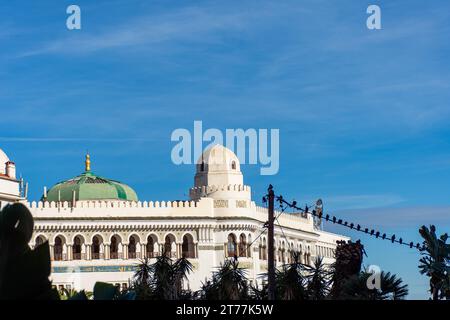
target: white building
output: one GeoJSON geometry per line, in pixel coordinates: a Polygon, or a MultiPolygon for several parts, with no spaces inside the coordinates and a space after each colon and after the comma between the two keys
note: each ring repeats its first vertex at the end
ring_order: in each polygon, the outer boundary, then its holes
{"type": "Polygon", "coordinates": [[[21,186],[21,182],[16,178],[16,170],[15,163],[11,161],[5,153],[0,149],[0,208],[2,208],[5,204],[18,201],[25,200],[22,196],[21,186]]]}
{"type": "MultiPolygon", "coordinates": [[[[196,167],[194,186],[190,191],[190,201],[139,201],[135,192],[128,185],[94,175],[90,167],[90,157],[86,157],[86,171],[79,176],[57,184],[47,192],[39,202],[27,202],[35,220],[35,228],[31,246],[44,241],[49,241],[52,261],[52,280],[55,285],[91,290],[96,281],[102,281],[127,286],[133,275],[133,268],[143,256],[151,258],[163,252],[174,258],[184,255],[190,259],[194,268],[187,285],[192,289],[197,290],[214,269],[228,257],[239,256],[240,266],[248,269],[250,279],[255,282],[260,274],[267,271],[267,232],[258,238],[267,219],[267,208],[257,206],[252,200],[250,188],[244,184],[239,161],[233,152],[220,145],[216,145],[203,153],[196,167]]],[[[323,256],[326,263],[332,263],[337,240],[348,240],[348,238],[316,229],[311,216],[298,213],[283,213],[278,220],[282,228],[276,225],[275,238],[277,266],[290,261],[290,251],[300,252],[302,261],[310,264],[316,256],[323,256]]],[[[6,185],[4,190],[1,184],[0,195],[11,193],[6,185]]],[[[18,196],[10,201],[20,200],[18,196]]],[[[10,161],[4,156],[5,162],[10,161]]]]}

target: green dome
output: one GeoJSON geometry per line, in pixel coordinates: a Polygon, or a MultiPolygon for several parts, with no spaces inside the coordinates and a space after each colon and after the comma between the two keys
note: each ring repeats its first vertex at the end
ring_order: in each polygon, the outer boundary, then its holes
{"type": "Polygon", "coordinates": [[[112,180],[100,177],[88,171],[74,178],[57,184],[48,191],[46,201],[63,201],[67,201],[69,202],[73,200],[73,191],[75,191],[75,201],[98,200],[112,200],[135,201],[139,201],[136,193],[133,189],[126,185],[117,181],[112,180]]]}

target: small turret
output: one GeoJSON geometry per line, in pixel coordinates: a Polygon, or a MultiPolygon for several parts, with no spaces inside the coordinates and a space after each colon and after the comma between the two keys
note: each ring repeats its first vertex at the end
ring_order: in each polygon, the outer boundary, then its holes
{"type": "Polygon", "coordinates": [[[194,179],[194,187],[190,189],[190,197],[193,201],[203,197],[210,197],[216,199],[228,199],[251,200],[251,192],[249,187],[244,185],[243,176],[240,170],[240,165],[238,157],[229,149],[219,144],[217,144],[205,150],[197,161],[196,172],[194,179]]]}
{"type": "Polygon", "coordinates": [[[14,162],[10,161],[9,161],[5,163],[6,169],[5,171],[7,176],[12,179],[16,179],[16,167],[14,162]]]}

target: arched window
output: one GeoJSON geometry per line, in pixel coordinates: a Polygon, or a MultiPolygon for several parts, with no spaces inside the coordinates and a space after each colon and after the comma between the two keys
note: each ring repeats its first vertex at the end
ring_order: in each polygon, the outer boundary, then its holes
{"type": "Polygon", "coordinates": [[[117,259],[119,258],[118,253],[119,241],[120,241],[117,236],[113,236],[111,239],[110,250],[110,259],[117,259]]]}
{"type": "Polygon", "coordinates": [[[202,161],[200,171],[203,172],[205,171],[205,165],[204,161],[202,161]]]}
{"type": "Polygon", "coordinates": [[[80,236],[76,236],[74,239],[74,241],[72,249],[73,256],[73,260],[81,260],[82,246],[82,241],[80,236]]]}
{"type": "Polygon", "coordinates": [[[41,236],[38,236],[35,241],[35,247],[37,247],[43,244],[45,239],[41,236]]]}
{"type": "Polygon", "coordinates": [[[247,257],[247,243],[245,234],[241,234],[239,240],[239,257],[247,257]]]}
{"type": "Polygon", "coordinates": [[[182,251],[182,253],[183,257],[188,258],[196,258],[195,246],[192,236],[189,234],[187,234],[183,236],[182,251]]]}
{"type": "Polygon", "coordinates": [[[280,251],[280,261],[284,264],[286,263],[285,254],[285,244],[284,240],[281,244],[280,251]]]}
{"type": "Polygon", "coordinates": [[[263,240],[263,244],[262,251],[263,249],[262,254],[263,252],[262,257],[263,260],[267,260],[267,245],[266,238],[264,238],[263,240]]]}
{"type": "Polygon", "coordinates": [[[154,240],[152,236],[150,234],[147,238],[147,242],[146,249],[147,258],[153,258],[155,256],[154,249],[154,240]]]}
{"type": "Polygon", "coordinates": [[[100,259],[100,240],[98,236],[94,236],[92,241],[91,254],[92,259],[100,259]]]}
{"type": "Polygon", "coordinates": [[[264,239],[261,239],[259,243],[259,260],[264,260],[264,249],[265,251],[264,244],[264,239]]]}
{"type": "Polygon", "coordinates": [[[234,161],[233,160],[231,166],[232,170],[236,170],[236,162],[234,161]]]}
{"type": "Polygon", "coordinates": [[[292,263],[294,262],[294,258],[295,250],[294,244],[295,243],[291,242],[288,249],[288,263],[292,263]]]}
{"type": "Polygon", "coordinates": [[[55,241],[54,248],[54,259],[55,261],[59,261],[63,260],[63,241],[61,237],[59,236],[57,236],[54,241],[55,241]]]}
{"type": "Polygon", "coordinates": [[[229,234],[228,236],[227,251],[227,255],[228,257],[232,257],[237,256],[237,247],[236,238],[234,234],[229,234]]]}
{"type": "Polygon", "coordinates": [[[172,258],[176,258],[176,248],[175,237],[172,235],[170,234],[165,237],[164,250],[164,254],[169,257],[172,258]]]}
{"type": "Polygon", "coordinates": [[[128,258],[131,259],[135,259],[136,257],[136,240],[134,236],[130,236],[129,240],[128,249],[128,258]]]}

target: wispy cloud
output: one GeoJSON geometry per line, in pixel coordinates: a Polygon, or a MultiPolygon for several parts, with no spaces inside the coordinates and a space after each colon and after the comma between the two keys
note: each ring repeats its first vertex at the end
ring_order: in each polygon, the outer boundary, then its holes
{"type": "Polygon", "coordinates": [[[376,208],[353,210],[342,210],[336,211],[336,214],[345,218],[362,224],[384,227],[418,227],[422,225],[436,224],[434,225],[450,226],[450,206],[439,206],[441,207],[432,206],[426,207],[421,207],[384,208],[376,208]]]}
{"type": "Polygon", "coordinates": [[[322,198],[326,201],[328,207],[338,210],[347,209],[347,210],[356,209],[362,209],[378,207],[385,207],[401,203],[406,200],[402,197],[397,195],[385,194],[378,194],[374,195],[346,195],[326,196],[322,198]]]}
{"type": "Polygon", "coordinates": [[[92,137],[84,138],[73,138],[57,137],[43,138],[35,137],[37,138],[27,137],[0,137],[0,142],[60,142],[98,142],[111,143],[134,142],[148,142],[157,141],[156,138],[111,138],[112,139],[106,138],[90,138],[92,137]]]}
{"type": "MultiPolygon", "coordinates": [[[[21,54],[21,56],[30,56],[44,54],[84,54],[109,49],[131,48],[144,45],[148,48],[153,49],[150,45],[155,44],[161,45],[165,43],[177,41],[179,45],[182,41],[199,42],[215,42],[220,41],[219,31],[242,31],[250,23],[249,18],[258,16],[255,12],[235,11],[221,12],[198,7],[188,7],[160,15],[150,15],[134,18],[130,21],[121,25],[103,29],[94,34],[83,30],[78,35],[71,37],[64,37],[49,42],[35,49],[21,54]]],[[[263,14],[265,10],[261,7],[258,14],[263,14]]]]}

